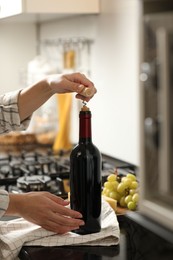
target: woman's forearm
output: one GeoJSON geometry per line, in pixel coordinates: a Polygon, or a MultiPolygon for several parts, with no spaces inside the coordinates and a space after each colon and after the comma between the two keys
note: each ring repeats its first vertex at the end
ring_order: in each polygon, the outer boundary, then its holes
{"type": "Polygon", "coordinates": [[[28,87],[22,90],[19,95],[18,103],[19,113],[21,121],[21,122],[28,117],[37,109],[49,99],[53,94],[53,93],[46,80],[44,80],[37,83],[30,87],[28,87]]]}
{"type": "Polygon", "coordinates": [[[66,75],[59,74],[51,75],[39,82],[30,87],[23,89],[20,93],[18,101],[19,113],[21,121],[22,121],[32,114],[32,113],[48,100],[53,94],[58,93],[62,93],[60,94],[75,92],[76,94],[76,98],[79,98],[83,100],[88,101],[93,97],[96,92],[96,88],[95,88],[93,83],[82,74],[80,73],[73,73],[71,74],[64,74],[66,75]],[[84,91],[86,87],[88,91],[84,91]]]}

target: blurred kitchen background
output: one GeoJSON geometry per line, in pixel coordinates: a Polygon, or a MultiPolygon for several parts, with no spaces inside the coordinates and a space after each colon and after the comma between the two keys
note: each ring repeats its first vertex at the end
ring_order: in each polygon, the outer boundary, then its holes
{"type": "MultiPolygon", "coordinates": [[[[92,111],[93,116],[92,123],[93,141],[99,148],[101,152],[124,161],[139,165],[139,45],[140,36],[139,38],[140,16],[141,12],[139,0],[112,0],[70,1],[61,1],[0,1],[1,7],[0,36],[0,65],[1,69],[0,84],[0,94],[10,91],[25,87],[46,74],[53,73],[60,73],[68,71],[79,71],[86,74],[94,83],[98,91],[97,95],[89,102],[89,106],[92,111]],[[2,18],[10,13],[18,13],[22,3],[25,9],[24,13],[18,15],[2,18]],[[64,62],[65,50],[67,52],[65,64],[64,62]],[[56,3],[60,2],[61,9],[56,3]]],[[[54,96],[42,109],[38,111],[34,118],[38,118],[31,125],[28,131],[51,131],[58,133],[58,120],[57,100],[54,96]],[[53,108],[57,113],[51,113],[53,108]]],[[[82,103],[72,98],[72,106],[70,140],[73,144],[78,141],[78,108],[82,103]]]]}

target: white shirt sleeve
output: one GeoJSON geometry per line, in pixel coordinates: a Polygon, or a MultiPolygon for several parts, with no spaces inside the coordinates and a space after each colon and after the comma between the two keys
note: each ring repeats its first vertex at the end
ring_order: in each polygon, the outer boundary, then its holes
{"type": "Polygon", "coordinates": [[[30,121],[30,117],[29,117],[22,122],[20,120],[18,105],[18,97],[21,90],[16,90],[18,91],[9,92],[3,95],[0,95],[0,134],[5,133],[12,131],[18,131],[25,130],[28,126],[30,121]]]}
{"type": "Polygon", "coordinates": [[[8,207],[9,203],[9,196],[8,192],[4,190],[0,190],[0,218],[4,215],[8,207]]]}

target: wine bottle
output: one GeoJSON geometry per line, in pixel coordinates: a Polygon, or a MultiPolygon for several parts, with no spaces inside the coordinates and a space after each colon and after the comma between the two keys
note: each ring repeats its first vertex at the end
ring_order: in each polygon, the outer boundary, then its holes
{"type": "Polygon", "coordinates": [[[82,234],[86,234],[99,232],[101,228],[100,217],[101,219],[101,155],[97,147],[92,143],[91,124],[91,113],[88,107],[84,106],[83,107],[80,112],[79,117],[79,142],[74,148],[71,153],[70,158],[70,200],[71,208],[78,211],[82,214],[85,225],[74,231],[75,233],[82,234]]]}

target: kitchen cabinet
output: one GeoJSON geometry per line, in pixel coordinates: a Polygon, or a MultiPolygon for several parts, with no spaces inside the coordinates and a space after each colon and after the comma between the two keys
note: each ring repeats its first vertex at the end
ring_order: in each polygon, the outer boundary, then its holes
{"type": "Polygon", "coordinates": [[[32,20],[35,20],[36,14],[38,20],[49,20],[56,17],[61,17],[65,15],[86,14],[95,14],[99,13],[99,0],[36,0],[38,1],[32,0],[0,0],[0,19],[4,19],[7,21],[20,21],[25,20],[26,17],[28,17],[32,20]]]}

